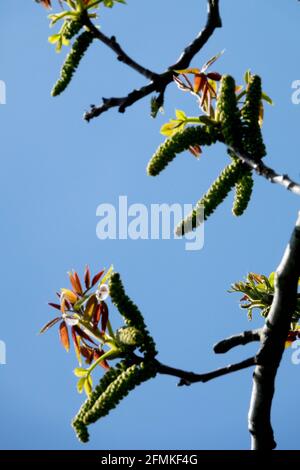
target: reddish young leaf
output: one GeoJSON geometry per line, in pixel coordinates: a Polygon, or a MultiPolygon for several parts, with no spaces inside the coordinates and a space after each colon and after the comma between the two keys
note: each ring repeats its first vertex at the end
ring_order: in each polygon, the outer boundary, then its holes
{"type": "Polygon", "coordinates": [[[55,303],[49,302],[48,305],[56,309],[61,310],[61,306],[60,305],[55,303]]]}
{"type": "Polygon", "coordinates": [[[45,8],[50,9],[51,7],[51,0],[35,0],[38,2],[36,3],[41,3],[45,8]]]}
{"type": "Polygon", "coordinates": [[[92,286],[94,286],[99,280],[103,274],[104,272],[104,270],[101,271],[94,276],[92,280],[92,286]]]}
{"type": "Polygon", "coordinates": [[[57,317],[55,318],[50,321],[45,325],[44,326],[40,331],[39,333],[41,334],[44,333],[53,326],[59,321],[61,320],[61,317],[57,317]]]}
{"type": "MultiPolygon", "coordinates": [[[[94,349],[93,355],[93,359],[96,360],[100,358],[104,353],[103,351],[95,350],[94,349]]],[[[101,361],[99,364],[99,366],[103,367],[105,369],[110,369],[110,367],[107,361],[104,358],[104,361],[101,361]]]]}
{"type": "Polygon", "coordinates": [[[96,345],[96,343],[83,331],[77,326],[75,326],[73,327],[76,332],[78,335],[79,336],[87,341],[91,342],[91,343],[96,345]]]}
{"type": "Polygon", "coordinates": [[[211,72],[207,74],[207,77],[212,80],[216,81],[220,81],[222,77],[222,75],[216,72],[211,72]]]}
{"type": "Polygon", "coordinates": [[[75,292],[76,293],[80,295],[82,294],[82,288],[80,280],[78,274],[75,272],[71,273],[70,271],[69,276],[69,278],[73,289],[75,292]]]}
{"type": "Polygon", "coordinates": [[[88,364],[91,364],[92,361],[94,356],[94,349],[89,347],[85,345],[81,345],[80,347],[80,351],[81,355],[85,358],[85,362],[88,364]]]}
{"type": "Polygon", "coordinates": [[[86,289],[89,289],[90,287],[90,270],[88,264],[85,269],[84,278],[86,289]]]}
{"type": "Polygon", "coordinates": [[[102,305],[98,304],[96,309],[95,310],[93,314],[92,322],[94,327],[97,328],[98,324],[100,320],[101,314],[101,306],[102,305]]]}
{"type": "Polygon", "coordinates": [[[194,78],[194,84],[193,89],[195,93],[198,93],[203,87],[205,83],[206,79],[204,75],[205,74],[196,74],[194,78]]]}
{"type": "Polygon", "coordinates": [[[101,310],[100,314],[101,316],[101,332],[104,333],[107,327],[108,319],[108,314],[109,314],[107,305],[103,300],[100,304],[101,310]]]}
{"type": "Polygon", "coordinates": [[[59,332],[60,340],[64,348],[65,348],[68,353],[70,349],[70,343],[68,329],[66,324],[65,321],[62,321],[60,325],[59,332]]]}

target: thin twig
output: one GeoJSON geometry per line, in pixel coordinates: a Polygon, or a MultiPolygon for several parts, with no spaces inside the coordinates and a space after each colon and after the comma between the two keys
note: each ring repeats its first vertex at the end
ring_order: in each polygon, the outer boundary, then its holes
{"type": "Polygon", "coordinates": [[[147,78],[151,80],[148,84],[139,89],[132,90],[128,95],[123,97],[103,98],[103,103],[99,106],[92,106],[90,110],[83,115],[85,120],[89,121],[114,107],[118,107],[118,111],[122,113],[130,106],[139,100],[147,96],[153,92],[157,92],[159,95],[158,99],[159,103],[163,104],[164,93],[167,86],[173,81],[174,71],[188,67],[191,61],[194,57],[204,46],[217,28],[222,26],[219,10],[219,0],[208,0],[208,12],[207,21],[205,27],[197,36],[192,43],[185,48],[176,63],[168,67],[166,71],[160,74],[157,74],[145,68],[129,57],[123,50],[114,37],[110,38],[106,36],[95,27],[88,18],[84,20],[86,26],[94,35],[98,39],[109,47],[118,55],[118,59],[126,64],[147,78]]]}
{"type": "Polygon", "coordinates": [[[246,345],[251,342],[260,341],[261,329],[252,330],[246,331],[237,335],[234,335],[223,340],[214,345],[214,352],[218,354],[222,354],[227,352],[231,349],[237,346],[242,345],[246,345]]]}
{"type": "Polygon", "coordinates": [[[155,80],[158,75],[150,70],[144,67],[131,58],[122,48],[120,44],[117,41],[115,36],[108,37],[95,26],[92,22],[88,16],[86,12],[83,13],[82,22],[94,36],[95,38],[99,40],[111,49],[117,54],[117,59],[133,69],[145,77],[151,80],[155,80]]]}
{"type": "Polygon", "coordinates": [[[276,376],[285,347],[285,343],[290,327],[291,320],[297,304],[297,294],[298,282],[300,275],[300,213],[299,213],[295,228],[282,260],[276,271],[275,278],[275,293],[265,326],[262,330],[261,343],[261,347],[257,355],[257,366],[255,369],[253,377],[253,386],[248,419],[249,430],[252,436],[252,450],[270,450],[276,448],[271,421],[271,409],[274,392],[274,385],[276,376]]]}
{"type": "Polygon", "coordinates": [[[157,371],[161,374],[173,376],[180,378],[178,386],[189,385],[193,383],[201,382],[204,383],[221,376],[229,374],[255,365],[256,363],[256,357],[251,357],[241,362],[229,365],[225,367],[206,373],[198,374],[167,366],[156,361],[157,371]]]}

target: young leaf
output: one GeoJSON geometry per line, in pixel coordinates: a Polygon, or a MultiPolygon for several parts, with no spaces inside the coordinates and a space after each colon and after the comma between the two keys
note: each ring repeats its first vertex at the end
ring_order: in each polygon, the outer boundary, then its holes
{"type": "Polygon", "coordinates": [[[77,383],[77,389],[78,393],[82,393],[84,385],[86,381],[86,377],[81,377],[77,383]]]}
{"type": "Polygon", "coordinates": [[[80,378],[82,377],[86,377],[87,375],[87,370],[83,368],[79,368],[79,367],[74,369],[74,374],[75,376],[80,378]]]}
{"type": "Polygon", "coordinates": [[[68,353],[70,349],[70,343],[68,329],[66,324],[63,320],[60,325],[59,332],[60,340],[63,346],[66,350],[68,353]]]}
{"type": "Polygon", "coordinates": [[[43,334],[44,333],[53,326],[59,321],[61,320],[61,317],[57,317],[55,318],[50,321],[45,325],[44,326],[40,331],[39,334],[43,334]]]}

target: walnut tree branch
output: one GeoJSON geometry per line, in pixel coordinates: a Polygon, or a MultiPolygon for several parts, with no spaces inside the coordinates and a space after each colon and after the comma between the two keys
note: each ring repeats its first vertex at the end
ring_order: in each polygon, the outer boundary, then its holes
{"type": "Polygon", "coordinates": [[[201,382],[204,383],[221,376],[229,374],[255,365],[256,363],[256,357],[251,357],[241,362],[233,364],[231,364],[225,367],[217,369],[208,373],[198,374],[167,366],[157,361],[156,362],[157,369],[158,373],[166,375],[174,376],[180,378],[178,386],[189,385],[193,383],[201,382]]]}
{"type": "Polygon", "coordinates": [[[117,59],[133,69],[145,77],[151,80],[155,80],[158,75],[150,70],[144,67],[131,58],[122,48],[120,44],[117,41],[115,36],[108,37],[95,26],[90,19],[87,12],[83,12],[82,17],[82,21],[83,23],[93,35],[97,39],[99,40],[111,49],[117,54],[117,59]]]}
{"type": "Polygon", "coordinates": [[[262,329],[261,346],[257,356],[257,364],[253,376],[253,385],[248,420],[249,430],[252,437],[252,450],[258,450],[260,449],[267,450],[275,449],[276,445],[271,424],[271,409],[274,392],[274,385],[276,376],[285,347],[285,343],[290,327],[291,320],[296,307],[298,282],[300,275],[300,214],[299,212],[297,222],[289,243],[287,247],[282,260],[276,271],[275,278],[275,292],[272,304],[264,328],[262,329]]]}
{"type": "Polygon", "coordinates": [[[139,89],[135,89],[128,93],[128,95],[123,97],[103,98],[103,103],[99,106],[92,106],[90,110],[83,115],[85,120],[89,121],[114,107],[118,107],[118,111],[122,113],[131,105],[153,92],[158,92],[158,104],[163,104],[164,93],[166,88],[173,80],[174,71],[188,67],[191,61],[194,57],[204,46],[217,28],[221,27],[222,25],[219,9],[219,0],[207,0],[208,12],[206,25],[193,41],[193,42],[186,47],[178,59],[173,65],[169,66],[165,72],[157,74],[145,68],[129,57],[123,50],[114,37],[109,38],[97,29],[87,16],[84,19],[84,24],[94,36],[113,50],[117,54],[118,59],[144,76],[152,81],[139,89]]]}
{"type": "Polygon", "coordinates": [[[245,331],[242,333],[227,338],[221,341],[214,345],[214,352],[218,354],[222,354],[227,352],[231,349],[237,346],[242,345],[246,345],[251,342],[260,341],[261,335],[261,329],[257,329],[255,330],[245,331]]]}
{"type": "Polygon", "coordinates": [[[272,183],[278,184],[282,186],[288,190],[299,196],[300,194],[300,184],[294,181],[286,174],[279,174],[274,170],[266,165],[261,161],[255,161],[249,156],[245,153],[241,152],[234,148],[230,148],[234,153],[236,157],[237,157],[245,164],[259,175],[262,176],[272,183]]]}

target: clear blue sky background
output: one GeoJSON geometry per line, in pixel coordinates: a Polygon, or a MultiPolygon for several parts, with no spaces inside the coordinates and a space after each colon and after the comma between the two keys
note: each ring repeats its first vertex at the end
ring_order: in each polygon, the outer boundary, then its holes
{"type": "MultiPolygon", "coordinates": [[[[82,273],[86,262],[95,270],[112,263],[121,272],[128,291],[140,307],[157,342],[160,360],[171,365],[203,372],[249,356],[255,351],[256,346],[241,348],[220,357],[213,355],[212,345],[224,337],[251,327],[238,305],[239,296],[227,293],[230,283],[240,279],[249,271],[269,273],[277,266],[296,219],[299,202],[295,196],[256,177],[254,196],[246,215],[239,219],[233,218],[230,211],[231,196],[205,225],[205,248],[198,252],[187,252],[180,241],[99,241],[96,236],[96,207],[103,202],[117,203],[118,195],[127,195],[130,203],[195,203],[227,162],[226,150],[220,146],[208,150],[198,162],[188,154],[180,155],[166,171],[154,180],[144,172],[148,159],[162,139],[159,133],[160,125],[172,116],[175,108],[184,108],[190,114],[198,113],[195,102],[172,85],[166,93],[165,115],[152,120],[149,115],[149,99],[139,102],[122,116],[114,110],[88,124],[81,117],[91,103],[98,103],[102,96],[117,96],[145,83],[140,76],[115,60],[114,54],[99,43],[92,46],[67,92],[55,99],[50,97],[50,90],[58,75],[63,55],[57,55],[46,39],[49,33],[46,11],[30,0],[1,1],[1,57],[0,78],[7,83],[7,104],[0,107],[1,137],[1,280],[2,290],[0,339],[7,343],[7,365],[0,367],[1,398],[0,407],[0,446],[4,449],[82,449],[69,425],[83,398],[76,393],[73,372],[76,357],[63,351],[54,330],[41,338],[36,332],[55,313],[46,306],[55,291],[67,283],[66,272],[73,267],[82,273]]],[[[91,427],[91,440],[85,449],[248,449],[247,414],[251,389],[251,369],[207,383],[178,389],[174,379],[161,376],[137,389],[108,417],[91,427]]],[[[214,69],[233,74],[240,82],[247,67],[263,76],[265,88],[277,105],[267,109],[264,130],[269,155],[266,162],[298,179],[300,170],[297,162],[300,108],[291,103],[291,82],[300,78],[298,45],[299,40],[300,6],[297,1],[243,1],[228,0],[220,2],[224,25],[192,63],[197,67],[223,48],[227,51],[214,69]]],[[[128,6],[118,6],[103,13],[101,22],[104,33],[116,35],[127,51],[147,66],[159,71],[172,62],[205,22],[206,1],[193,0],[186,2],[128,0],[128,6]]],[[[298,424],[299,380],[300,368],[292,364],[290,349],[286,354],[278,376],[273,412],[273,423],[279,449],[299,449],[298,424]]],[[[118,324],[117,312],[111,310],[112,322],[118,324]]],[[[252,326],[262,324],[258,315],[252,326]]]]}

